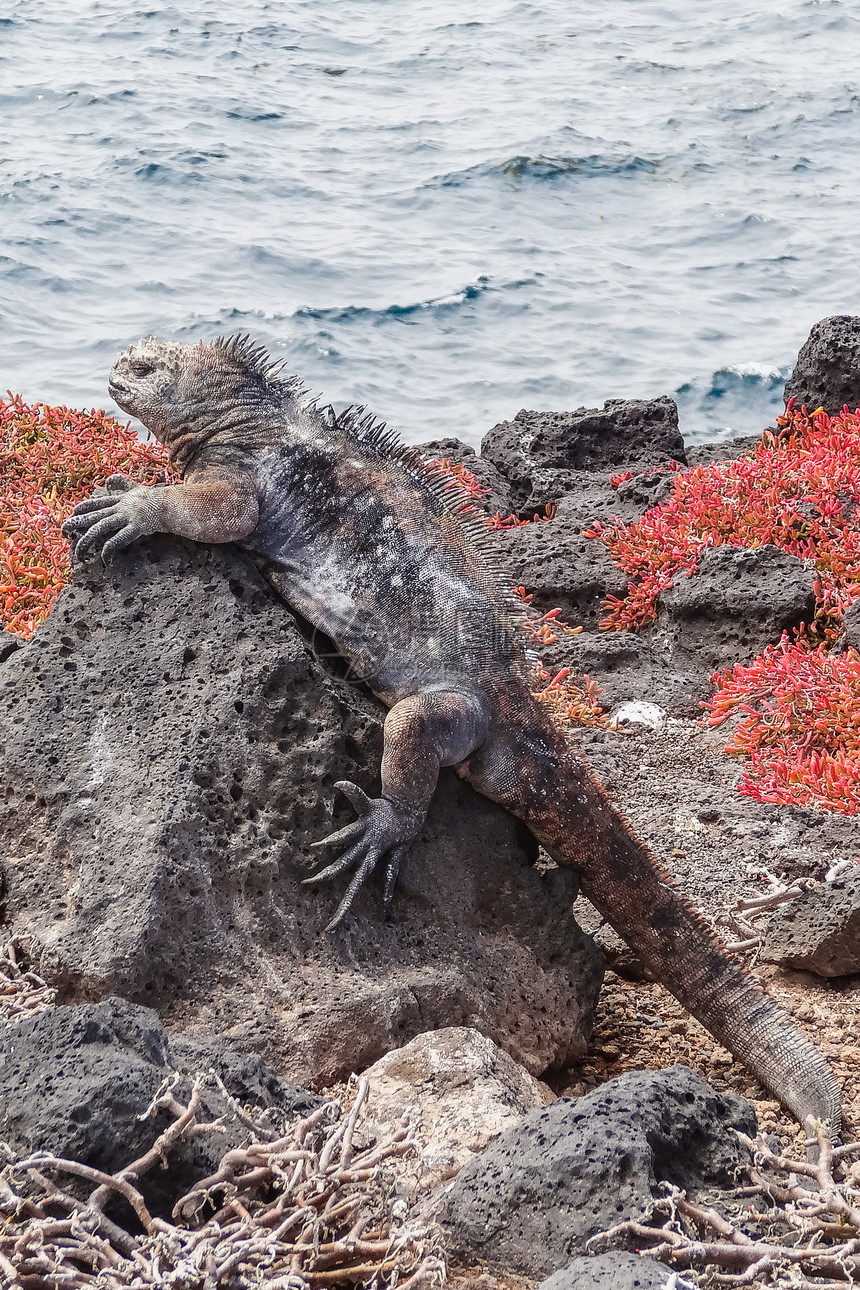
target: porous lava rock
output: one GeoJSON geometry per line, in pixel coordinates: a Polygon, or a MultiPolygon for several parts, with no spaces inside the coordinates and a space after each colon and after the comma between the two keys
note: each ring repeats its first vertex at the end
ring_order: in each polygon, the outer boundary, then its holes
{"type": "Polygon", "coordinates": [[[487,1150],[474,1158],[448,1186],[438,1212],[446,1247],[453,1256],[476,1257],[501,1270],[542,1278],[565,1266],[590,1237],[621,1222],[648,1218],[661,1180],[694,1191],[710,1184],[730,1185],[744,1172],[749,1157],[730,1131],[733,1127],[754,1135],[757,1121],[751,1104],[732,1094],[719,1094],[685,1066],[676,1065],[660,1071],[627,1073],[579,1099],[561,1099],[546,1108],[530,1112],[518,1126],[502,1134],[487,1150]]]}
{"type": "Polygon", "coordinates": [[[516,586],[523,585],[533,596],[533,606],[542,613],[554,608],[561,608],[563,619],[571,625],[595,629],[604,613],[603,602],[607,595],[624,596],[628,583],[628,577],[615,566],[608,551],[602,542],[584,536],[566,523],[563,518],[557,517],[551,520],[493,533],[492,540],[499,563],[516,586]]]}
{"type": "Polygon", "coordinates": [[[606,472],[637,466],[650,468],[671,458],[686,463],[683,439],[678,428],[677,405],[666,396],[650,400],[608,400],[602,410],[581,408],[571,412],[542,412],[522,410],[510,421],[499,423],[482,438],[481,458],[492,463],[510,484],[516,508],[555,499],[543,493],[560,495],[575,491],[575,479],[554,472],[606,472]]]}
{"type": "Polygon", "coordinates": [[[764,961],[814,972],[824,977],[840,977],[860,972],[860,863],[848,870],[802,894],[780,908],[774,913],[764,929],[759,957],[764,961]]]}
{"type": "Polygon", "coordinates": [[[666,1265],[644,1256],[621,1251],[613,1251],[597,1256],[581,1256],[573,1260],[564,1268],[554,1273],[538,1286],[538,1290],[665,1290],[673,1274],[671,1269],[666,1265]]]}
{"type": "MultiPolygon", "coordinates": [[[[191,1091],[191,1075],[215,1069],[230,1096],[253,1108],[278,1112],[278,1126],[288,1117],[306,1114],[322,1103],[320,1098],[283,1080],[255,1054],[237,1052],[224,1038],[168,1037],[155,1011],[112,997],[97,1003],[48,1008],[33,1018],[0,1026],[0,1137],[22,1156],[41,1150],[113,1173],[144,1154],[175,1118],[165,1110],[146,1117],[147,1109],[166,1078],[182,1073],[187,1077],[173,1080],[173,1096],[185,1103],[191,1091]]],[[[247,1141],[250,1136],[213,1080],[202,1088],[198,1119],[202,1122],[224,1117],[219,1130],[178,1144],[172,1153],[169,1176],[158,1168],[141,1183],[147,1199],[158,1211],[169,1212],[171,1204],[191,1183],[214,1172],[224,1151],[247,1141]]]]}
{"type": "Polygon", "coordinates": [[[628,517],[638,519],[647,511],[667,500],[673,489],[674,472],[658,467],[633,473],[630,479],[620,481],[615,490],[615,504],[613,510],[615,517],[626,522],[628,517]]]}
{"type": "Polygon", "coordinates": [[[843,618],[845,633],[843,644],[847,648],[851,648],[860,653],[860,600],[857,600],[845,610],[843,618]]]}
{"type": "Polygon", "coordinates": [[[815,612],[814,571],[805,567],[803,561],[770,545],[751,550],[726,545],[704,551],[694,575],[677,574],[673,587],[660,595],[657,621],[637,633],[587,631],[578,636],[562,636],[547,654],[549,667],[569,666],[577,674],[586,674],[599,685],[602,705],[609,710],[631,700],[653,702],[673,716],[697,716],[712,692],[710,679],[714,672],[753,659],[785,632],[811,620],[815,612]]]}
{"type": "Polygon", "coordinates": [[[308,846],[353,816],[332,785],[345,777],[378,794],[383,708],[324,661],[327,645],[295,620],[250,563],[232,549],[154,536],[107,564],[80,565],[45,624],[0,666],[0,742],[3,789],[0,823],[5,934],[18,936],[67,1003],[116,993],[156,1007],[167,1025],[225,1034],[266,1056],[299,1083],[328,1081],[365,1066],[424,1030],[457,1024],[478,1027],[535,1074],[584,1053],[601,976],[601,956],[572,920],[573,883],[569,873],[538,874],[535,843],[514,819],[445,771],[424,830],[404,863],[391,918],[384,918],[378,877],[366,885],[348,922],[332,935],[323,932],[344,883],[302,886],[310,867],[308,846]]]}
{"type": "Polygon", "coordinates": [[[754,434],[717,441],[687,445],[686,450],[688,467],[709,466],[722,461],[736,460],[750,453],[761,438],[761,434],[754,434]]]}
{"type": "Polygon", "coordinates": [[[786,403],[792,397],[811,412],[820,407],[830,414],[838,413],[846,403],[852,412],[860,406],[860,317],[843,315],[824,318],[815,324],[800,351],[792,373],[786,384],[784,394],[786,403]]]}
{"type": "Polygon", "coordinates": [[[777,643],[783,633],[811,620],[815,612],[815,570],[806,568],[802,560],[768,544],[751,549],[725,545],[706,549],[693,576],[677,575],[673,587],[660,596],[657,622],[652,634],[652,646],[663,653],[677,669],[703,675],[756,657],[768,644],[777,643]]]}
{"type": "MultiPolygon", "coordinates": [[[[555,644],[542,651],[545,665],[552,674],[563,667],[570,668],[575,677],[587,676],[598,685],[600,703],[608,713],[627,701],[643,701],[656,703],[672,715],[686,714],[690,707],[690,678],[672,669],[667,659],[652,649],[649,629],[639,632],[601,631],[594,629],[575,635],[560,635],[555,644]]],[[[698,677],[698,685],[704,685],[703,679],[698,677]]]]}
{"type": "Polygon", "coordinates": [[[600,631],[606,596],[625,597],[628,576],[616,568],[603,542],[584,536],[566,523],[561,508],[554,519],[494,534],[498,561],[515,583],[527,588],[539,613],[560,607],[564,621],[586,630],[577,635],[559,635],[556,643],[545,651],[545,663],[552,671],[567,666],[577,676],[587,675],[599,686],[601,703],[608,710],[628,701],[654,702],[674,716],[696,715],[711,693],[710,677],[715,671],[755,657],[768,645],[777,643],[784,632],[812,619],[815,611],[815,571],[806,568],[803,561],[770,545],[751,550],[727,545],[706,549],[692,578],[679,573],[673,587],[660,596],[657,621],[639,632],[600,631]]]}
{"type": "Polygon", "coordinates": [[[404,1046],[385,1055],[364,1073],[370,1086],[364,1130],[383,1129],[408,1114],[417,1125],[415,1135],[421,1143],[420,1155],[414,1159],[415,1182],[426,1189],[429,1180],[441,1181],[454,1175],[472,1156],[483,1150],[496,1135],[519,1122],[529,1110],[552,1102],[556,1096],[488,1038],[469,1027],[453,1027],[417,1036],[404,1046]]]}

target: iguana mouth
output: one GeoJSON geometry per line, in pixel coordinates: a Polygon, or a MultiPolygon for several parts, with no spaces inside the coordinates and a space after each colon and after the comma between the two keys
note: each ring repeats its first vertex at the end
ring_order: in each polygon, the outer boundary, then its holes
{"type": "Polygon", "coordinates": [[[108,384],[108,392],[111,398],[121,407],[123,411],[129,411],[127,406],[128,400],[133,397],[133,393],[131,389],[121,381],[109,379],[108,384]]]}

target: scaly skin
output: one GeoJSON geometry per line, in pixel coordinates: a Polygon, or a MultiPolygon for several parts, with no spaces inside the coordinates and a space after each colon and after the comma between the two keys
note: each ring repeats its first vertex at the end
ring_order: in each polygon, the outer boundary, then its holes
{"type": "Polygon", "coordinates": [[[810,1115],[839,1127],[840,1095],[830,1070],[807,1039],[728,957],[643,844],[632,833],[566,735],[529,691],[530,662],[520,629],[521,611],[481,542],[486,529],[449,484],[432,477],[417,455],[357,409],[336,416],[304,401],[297,381],[285,378],[246,337],[208,345],[142,341],[118,357],[109,379],[112,397],[160,438],[184,481],[179,485],[147,489],[116,475],[107,481],[108,493],[81,503],[64,527],[80,557],[110,556],[146,533],[169,532],[203,542],[236,542],[262,560],[266,575],[290,604],[333,640],[354,669],[390,709],[385,724],[380,798],[370,799],[356,785],[341,783],[359,818],[318,845],[339,848],[341,855],[311,881],[356,869],[329,928],[341,921],[362,882],[381,860],[386,864],[385,899],[390,901],[401,859],[424,822],[441,766],[454,766],[476,789],[523,819],[556,862],[577,869],[583,890],[663,984],[803,1122],[810,1115]]]}

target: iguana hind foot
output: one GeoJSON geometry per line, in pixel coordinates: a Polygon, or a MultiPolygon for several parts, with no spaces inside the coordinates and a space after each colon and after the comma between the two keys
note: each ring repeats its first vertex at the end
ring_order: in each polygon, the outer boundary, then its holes
{"type": "Polygon", "coordinates": [[[386,906],[390,904],[401,862],[409,844],[423,824],[423,812],[418,819],[414,813],[384,798],[371,799],[356,785],[348,781],[340,781],[334,786],[346,796],[359,814],[359,819],[312,845],[312,849],[349,844],[347,850],[335,861],[319,872],[304,880],[307,885],[335,877],[348,868],[358,867],[333,917],[327,925],[326,932],[336,927],[350,909],[360,888],[382,858],[387,854],[384,898],[386,906]]]}

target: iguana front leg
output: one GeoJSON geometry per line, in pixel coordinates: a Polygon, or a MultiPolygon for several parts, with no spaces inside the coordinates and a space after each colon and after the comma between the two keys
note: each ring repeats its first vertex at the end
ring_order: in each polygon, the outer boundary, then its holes
{"type": "Polygon", "coordinates": [[[360,814],[357,820],[312,846],[347,846],[347,850],[333,863],[306,881],[310,883],[332,878],[354,864],[358,868],[326,931],[338,925],[350,908],[359,889],[381,858],[387,855],[384,900],[389,905],[402,858],[423,825],[437,783],[440,766],[457,764],[477,748],[485,736],[489,720],[479,697],[461,692],[435,691],[407,697],[391,707],[384,725],[384,748],[381,771],[382,797],[371,800],[359,787],[345,780],[336,784],[360,814]]]}
{"type": "Polygon", "coordinates": [[[82,559],[100,552],[103,559],[123,549],[142,536],[158,532],[171,533],[197,541],[222,543],[246,538],[256,528],[259,512],[255,490],[249,478],[228,479],[220,472],[201,472],[188,482],[164,487],[145,487],[117,473],[106,480],[107,494],[89,498],[78,505],[63,526],[63,533],[74,542],[77,556],[82,559]]]}

